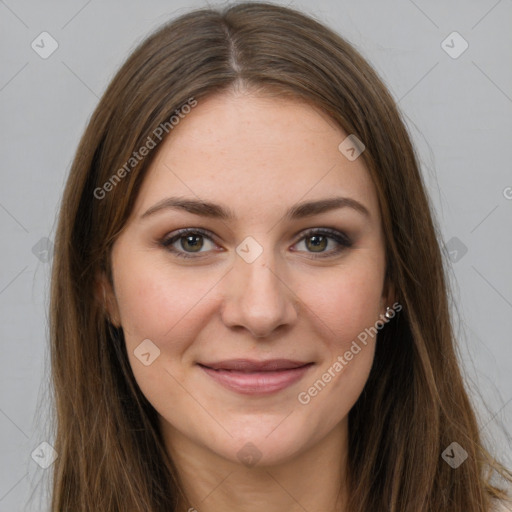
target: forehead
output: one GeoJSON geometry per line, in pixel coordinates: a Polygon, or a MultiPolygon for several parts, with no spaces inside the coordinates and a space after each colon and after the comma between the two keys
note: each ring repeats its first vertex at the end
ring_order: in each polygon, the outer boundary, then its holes
{"type": "Polygon", "coordinates": [[[304,102],[287,98],[263,97],[248,93],[224,93],[199,101],[197,106],[176,125],[168,137],[159,145],[157,157],[148,170],[135,205],[136,214],[169,195],[192,197],[227,205],[238,215],[266,217],[266,206],[275,211],[277,204],[283,204],[283,209],[300,201],[320,199],[339,195],[351,197],[364,204],[374,219],[378,218],[378,203],[373,184],[361,157],[351,162],[339,151],[338,146],[348,135],[326,114],[304,102]]]}

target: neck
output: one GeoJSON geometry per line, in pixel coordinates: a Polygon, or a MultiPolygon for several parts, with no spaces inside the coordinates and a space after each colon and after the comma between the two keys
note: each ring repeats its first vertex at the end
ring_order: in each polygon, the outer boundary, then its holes
{"type": "Polygon", "coordinates": [[[179,512],[216,512],[228,510],[236,510],[242,512],[258,512],[262,510],[269,512],[304,512],[304,510],[316,510],[326,512],[345,512],[347,497],[346,476],[346,456],[348,444],[347,424],[343,422],[317,444],[302,451],[292,459],[274,465],[247,467],[240,463],[226,459],[201,446],[197,445],[177,431],[165,432],[165,440],[168,450],[177,469],[183,492],[186,497],[180,504],[179,512]]]}

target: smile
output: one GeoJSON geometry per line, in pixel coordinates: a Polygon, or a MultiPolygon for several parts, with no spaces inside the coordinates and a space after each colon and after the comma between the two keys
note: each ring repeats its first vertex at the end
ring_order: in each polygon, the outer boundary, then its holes
{"type": "Polygon", "coordinates": [[[240,359],[212,363],[198,363],[199,367],[214,380],[226,388],[241,394],[252,395],[267,395],[285,389],[298,381],[305,375],[313,363],[300,362],[283,359],[279,359],[267,361],[255,361],[240,359]]]}

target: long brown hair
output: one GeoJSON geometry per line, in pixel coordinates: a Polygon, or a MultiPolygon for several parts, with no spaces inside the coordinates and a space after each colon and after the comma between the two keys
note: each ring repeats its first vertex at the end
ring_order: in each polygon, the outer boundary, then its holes
{"type": "Polygon", "coordinates": [[[133,163],[134,152],[155,138],[155,130],[163,124],[166,136],[172,136],[171,117],[185,105],[236,86],[275,96],[291,95],[325,110],[347,134],[355,134],[367,147],[362,155],[379,197],[388,261],[387,278],[394,286],[403,310],[379,333],[374,364],[364,391],[349,415],[350,511],[489,512],[490,498],[503,495],[490,482],[492,474],[511,477],[482,447],[474,413],[466,392],[455,352],[443,258],[415,153],[394,101],[373,69],[348,42],[311,18],[291,9],[264,3],[244,3],[221,10],[204,9],[191,12],[161,27],[135,50],[115,76],[98,105],[79,144],[63,197],[55,243],[51,296],[51,345],[56,433],[55,448],[59,456],[54,464],[52,506],[53,511],[175,511],[180,500],[180,480],[161,440],[156,413],[137,386],[127,358],[122,331],[110,325],[102,301],[98,299],[98,274],[110,275],[110,249],[127,220],[146,171],[158,150],[133,163]],[[440,455],[455,440],[469,455],[463,464],[453,470],[440,455]]]}

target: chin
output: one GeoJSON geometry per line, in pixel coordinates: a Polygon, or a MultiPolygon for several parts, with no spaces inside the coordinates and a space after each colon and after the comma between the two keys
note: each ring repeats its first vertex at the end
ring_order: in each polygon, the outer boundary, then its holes
{"type": "Polygon", "coordinates": [[[304,422],[304,418],[294,417],[298,414],[294,411],[277,417],[273,415],[267,418],[263,418],[259,415],[239,421],[227,429],[233,437],[223,439],[223,443],[216,446],[211,444],[210,438],[208,448],[229,461],[249,467],[269,467],[287,463],[298,457],[322,438],[328,432],[308,428],[308,422],[304,422]]]}
{"type": "MultiPolygon", "coordinates": [[[[238,438],[234,440],[219,453],[219,454],[233,463],[242,465],[248,467],[256,467],[260,468],[276,466],[290,462],[301,454],[307,444],[303,438],[298,434],[290,436],[277,436],[271,440],[263,432],[260,436],[255,436],[251,438],[238,438]]],[[[222,447],[210,447],[215,451],[222,447]]]]}

